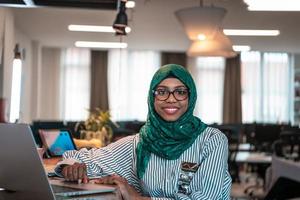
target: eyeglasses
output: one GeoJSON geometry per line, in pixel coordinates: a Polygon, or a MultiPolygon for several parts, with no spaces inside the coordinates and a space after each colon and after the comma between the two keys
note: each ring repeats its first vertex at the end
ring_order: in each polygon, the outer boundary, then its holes
{"type": "Polygon", "coordinates": [[[154,95],[156,99],[160,101],[164,101],[168,99],[170,96],[170,94],[172,94],[174,98],[178,101],[182,101],[188,98],[189,94],[189,92],[187,88],[178,88],[172,91],[170,91],[166,88],[158,88],[155,90],[153,90],[154,95]]]}

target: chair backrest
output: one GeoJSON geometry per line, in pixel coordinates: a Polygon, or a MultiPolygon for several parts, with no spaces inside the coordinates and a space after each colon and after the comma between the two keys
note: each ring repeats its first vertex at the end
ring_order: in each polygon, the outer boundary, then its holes
{"type": "Polygon", "coordinates": [[[259,151],[270,152],[272,152],[272,144],[277,140],[280,138],[280,134],[282,129],[282,126],[277,124],[255,124],[254,139],[254,143],[255,148],[259,151]]]}
{"type": "Polygon", "coordinates": [[[282,131],[280,134],[280,139],[275,142],[274,141],[273,147],[275,155],[286,158],[286,159],[299,160],[300,160],[300,134],[299,130],[288,130],[286,131],[282,131]]]}
{"type": "Polygon", "coordinates": [[[217,128],[227,136],[229,147],[228,163],[229,167],[229,171],[232,178],[234,182],[239,182],[239,168],[236,162],[236,158],[239,146],[240,137],[239,136],[239,127],[232,125],[220,125],[214,124],[210,126],[216,128],[217,128]]]}

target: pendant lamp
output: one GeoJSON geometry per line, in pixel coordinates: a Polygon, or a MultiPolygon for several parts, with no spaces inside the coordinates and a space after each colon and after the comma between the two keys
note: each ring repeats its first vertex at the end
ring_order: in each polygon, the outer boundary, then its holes
{"type": "Polygon", "coordinates": [[[204,39],[209,39],[213,38],[219,27],[221,27],[222,21],[226,13],[226,9],[220,7],[210,6],[205,6],[201,5],[203,4],[202,2],[200,6],[196,7],[185,8],[177,11],[175,12],[175,16],[176,16],[178,20],[184,28],[186,33],[188,36],[190,40],[197,40],[199,36],[199,35],[206,38],[204,39]]]}
{"type": "Polygon", "coordinates": [[[128,18],[126,12],[126,4],[127,0],[121,0],[119,8],[119,11],[114,22],[112,28],[116,31],[116,35],[126,35],[125,27],[126,28],[128,24],[128,18]]]}
{"type": "Polygon", "coordinates": [[[217,29],[214,38],[206,40],[200,41],[202,40],[194,40],[191,45],[187,52],[187,55],[192,57],[199,56],[206,56],[206,57],[210,56],[214,56],[227,57],[227,58],[236,56],[236,52],[234,52],[232,48],[232,44],[229,38],[223,33],[222,29],[217,29]]]}

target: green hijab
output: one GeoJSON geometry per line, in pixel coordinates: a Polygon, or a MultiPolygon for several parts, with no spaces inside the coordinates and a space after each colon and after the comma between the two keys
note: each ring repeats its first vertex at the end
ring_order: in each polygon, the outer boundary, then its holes
{"type": "Polygon", "coordinates": [[[192,145],[197,137],[203,132],[207,125],[205,124],[198,118],[193,115],[193,111],[196,103],[197,95],[195,84],[189,72],[182,66],[174,64],[167,64],[169,65],[162,66],[154,75],[152,79],[148,95],[148,115],[146,123],[141,129],[139,134],[140,138],[136,149],[137,157],[137,174],[139,178],[142,178],[149,162],[151,153],[168,160],[178,159],[182,153],[192,145]],[[158,84],[165,79],[170,76],[178,78],[189,90],[189,105],[187,110],[178,120],[170,122],[163,120],[156,112],[154,106],[154,97],[153,90],[155,90],[158,84]]]}

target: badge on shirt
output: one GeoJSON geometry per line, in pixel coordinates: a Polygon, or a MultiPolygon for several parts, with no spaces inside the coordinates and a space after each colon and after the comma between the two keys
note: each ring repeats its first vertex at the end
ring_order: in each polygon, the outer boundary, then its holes
{"type": "Polygon", "coordinates": [[[178,181],[178,193],[187,194],[187,191],[188,187],[189,187],[194,175],[197,171],[200,165],[201,164],[196,163],[184,162],[182,162],[178,181]]]}

